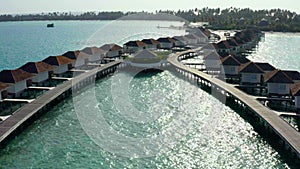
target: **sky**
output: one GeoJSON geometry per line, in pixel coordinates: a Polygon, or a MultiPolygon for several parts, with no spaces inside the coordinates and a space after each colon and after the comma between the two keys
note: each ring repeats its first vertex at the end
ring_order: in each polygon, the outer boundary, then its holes
{"type": "Polygon", "coordinates": [[[54,12],[74,12],[97,11],[146,11],[153,12],[157,10],[167,10],[165,9],[176,10],[180,9],[182,10],[200,8],[207,7],[214,8],[218,7],[222,9],[229,7],[249,8],[254,9],[267,9],[276,8],[287,9],[296,12],[300,14],[300,0],[0,0],[0,14],[22,14],[31,13],[54,12]]]}

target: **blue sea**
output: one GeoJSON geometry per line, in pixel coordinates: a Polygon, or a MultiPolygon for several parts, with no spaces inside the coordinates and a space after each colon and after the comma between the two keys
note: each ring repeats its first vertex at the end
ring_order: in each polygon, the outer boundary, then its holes
{"type": "MultiPolygon", "coordinates": [[[[159,71],[155,72],[119,72],[96,82],[94,86],[87,89],[82,93],[67,99],[60,103],[31,125],[15,138],[4,148],[0,150],[0,168],[133,168],[266,168],[297,168],[287,157],[279,154],[266,139],[259,135],[240,112],[236,112],[193,84],[169,71],[159,71]]],[[[184,34],[184,30],[165,29],[157,28],[157,26],[166,26],[183,24],[178,22],[150,21],[54,21],[55,28],[46,28],[47,22],[0,22],[0,69],[14,69],[29,61],[37,61],[51,55],[59,55],[69,50],[81,49],[87,46],[100,46],[105,43],[116,43],[121,45],[128,40],[135,40],[144,38],[179,35],[184,34]]],[[[266,33],[265,38],[259,44],[259,48],[248,57],[252,60],[269,62],[278,68],[300,70],[299,53],[300,34],[266,33]]]]}

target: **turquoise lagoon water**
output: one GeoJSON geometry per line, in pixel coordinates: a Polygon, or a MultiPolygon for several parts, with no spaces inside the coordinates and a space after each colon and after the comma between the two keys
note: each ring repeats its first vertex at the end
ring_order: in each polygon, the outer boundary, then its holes
{"type": "MultiPolygon", "coordinates": [[[[142,72],[135,76],[129,72],[122,72],[96,82],[95,86],[72,98],[67,99],[56,106],[14,139],[4,148],[0,152],[0,168],[155,168],[275,168],[298,167],[292,165],[288,166],[285,161],[254,129],[254,128],[237,113],[194,85],[168,71],[159,71],[157,72],[142,72]],[[162,147],[161,151],[155,151],[141,158],[127,151],[136,145],[123,146],[122,150],[112,147],[118,147],[120,140],[111,139],[109,146],[94,138],[111,138],[101,128],[83,122],[81,118],[93,116],[90,124],[94,124],[100,111],[105,120],[117,134],[135,139],[142,138],[152,138],[157,135],[162,135],[167,132],[171,133],[167,139],[162,141],[166,146],[162,147]],[[129,99],[131,104],[145,116],[150,117],[153,121],[145,123],[138,123],[128,119],[118,108],[111,88],[120,76],[128,79],[128,97],[122,94],[117,95],[119,100],[129,99]],[[85,111],[78,112],[77,100],[82,101],[85,111]],[[87,94],[92,94],[96,97],[84,99],[87,94]],[[184,134],[180,131],[185,128],[189,129],[184,134]],[[176,117],[183,117],[182,122],[180,119],[176,121],[176,117]],[[168,146],[168,141],[173,142],[172,146],[168,146]],[[91,107],[99,111],[92,112],[91,107]],[[174,123],[181,124],[174,127],[174,123]],[[95,127],[90,129],[85,127],[95,127]],[[181,137],[176,137],[177,133],[181,137]]],[[[0,39],[2,44],[0,48],[1,68],[16,68],[25,62],[39,60],[49,55],[60,54],[67,50],[80,49],[87,45],[97,46],[107,42],[116,42],[121,44],[128,39],[156,36],[163,34],[183,33],[182,31],[156,28],[157,25],[171,24],[167,22],[151,22],[151,24],[141,21],[131,21],[115,23],[116,25],[110,26],[110,22],[100,22],[73,21],[69,22],[57,21],[54,29],[45,29],[46,22],[16,22],[0,23],[0,39]],[[141,30],[147,30],[145,35],[141,30]],[[94,33],[100,29],[100,33],[94,33]]],[[[300,37],[295,34],[266,34],[266,40],[260,44],[261,48],[249,57],[254,60],[268,61],[277,66],[285,69],[290,68],[299,70],[298,53],[296,42],[300,42],[300,37]],[[281,45],[281,43],[285,37],[288,44],[281,45]],[[290,59],[276,60],[280,57],[285,59],[284,55],[290,59]],[[273,50],[272,45],[277,45],[273,50]]]]}

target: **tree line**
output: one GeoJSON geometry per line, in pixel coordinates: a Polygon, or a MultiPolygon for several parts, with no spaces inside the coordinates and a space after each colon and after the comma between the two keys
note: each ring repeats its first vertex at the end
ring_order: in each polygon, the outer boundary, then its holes
{"type": "MultiPolygon", "coordinates": [[[[146,14],[157,14],[164,13],[180,17],[185,19],[190,22],[208,22],[207,28],[208,27],[211,29],[222,29],[226,30],[237,29],[241,29],[245,28],[250,25],[253,26],[258,26],[263,19],[268,23],[259,27],[261,30],[268,31],[293,32],[300,32],[300,20],[299,15],[295,12],[290,11],[281,9],[259,10],[253,10],[249,8],[235,8],[233,7],[224,9],[216,8],[209,8],[208,7],[199,9],[198,8],[187,10],[180,10],[176,11],[170,10],[160,10],[153,13],[143,12],[139,13],[146,14]]],[[[0,21],[23,21],[58,20],[115,20],[125,16],[129,16],[133,14],[137,14],[137,12],[126,12],[116,11],[114,12],[85,12],[80,14],[76,14],[69,12],[56,12],[48,13],[32,14],[12,15],[8,14],[0,15],[0,21]]],[[[143,17],[137,17],[133,19],[143,19],[143,17]]],[[[158,19],[154,17],[153,19],[158,19]]]]}

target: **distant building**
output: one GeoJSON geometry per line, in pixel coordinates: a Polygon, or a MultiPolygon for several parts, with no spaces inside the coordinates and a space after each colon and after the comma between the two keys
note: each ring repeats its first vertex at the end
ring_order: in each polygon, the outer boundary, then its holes
{"type": "Polygon", "coordinates": [[[15,69],[17,70],[2,70],[0,73],[0,82],[8,84],[9,86],[7,89],[7,91],[10,96],[11,94],[13,98],[17,98],[20,97],[20,94],[31,85],[31,79],[34,75],[34,74],[26,72],[20,69],[15,69]]]}
{"type": "Polygon", "coordinates": [[[121,56],[123,48],[120,46],[116,44],[112,43],[113,44],[106,44],[100,47],[100,50],[101,48],[104,52],[105,50],[106,56],[104,57],[112,58],[116,58],[121,56]]]}
{"type": "Polygon", "coordinates": [[[270,25],[269,24],[269,22],[264,18],[262,18],[258,25],[262,27],[270,25]]]}
{"type": "Polygon", "coordinates": [[[53,66],[48,64],[44,62],[29,62],[18,68],[29,73],[35,74],[34,78],[33,76],[32,79],[32,83],[39,84],[49,79],[49,74],[54,68],[53,66]]]}
{"type": "Polygon", "coordinates": [[[244,25],[245,23],[245,18],[243,17],[242,16],[239,20],[238,24],[240,25],[244,25]]]}
{"type": "Polygon", "coordinates": [[[50,65],[54,66],[53,73],[56,74],[62,74],[66,72],[71,68],[73,63],[74,63],[75,60],[68,58],[64,56],[49,56],[49,57],[43,60],[42,62],[44,62],[50,65]]]}

